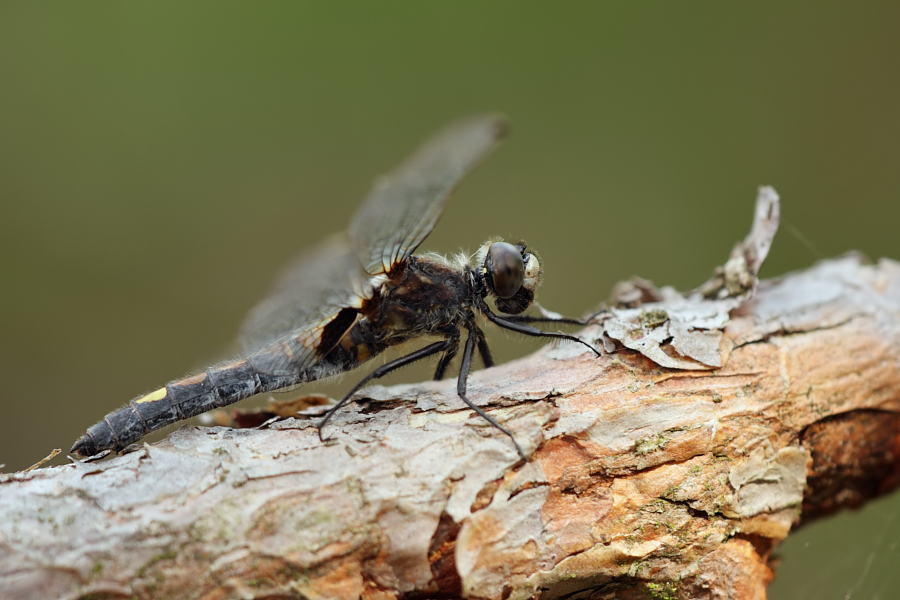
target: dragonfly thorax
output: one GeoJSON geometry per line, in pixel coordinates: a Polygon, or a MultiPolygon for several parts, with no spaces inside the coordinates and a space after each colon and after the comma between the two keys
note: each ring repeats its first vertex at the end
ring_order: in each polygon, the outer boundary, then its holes
{"type": "Polygon", "coordinates": [[[469,310],[472,303],[471,291],[466,274],[440,257],[433,255],[409,257],[403,268],[395,270],[380,286],[376,297],[364,313],[381,331],[390,345],[417,335],[436,332],[449,324],[459,322],[469,310]]]}

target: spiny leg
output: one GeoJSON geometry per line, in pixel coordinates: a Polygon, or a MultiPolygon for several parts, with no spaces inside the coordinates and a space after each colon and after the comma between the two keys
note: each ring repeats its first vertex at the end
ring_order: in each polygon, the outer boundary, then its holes
{"type": "Polygon", "coordinates": [[[589,319],[566,318],[541,317],[526,315],[505,315],[504,317],[507,321],[521,323],[559,323],[577,325],[586,325],[589,323],[589,319]]]}
{"type": "Polygon", "coordinates": [[[333,407],[327,412],[317,426],[319,433],[320,440],[324,441],[322,430],[335,412],[345,405],[358,390],[370,381],[384,376],[392,371],[452,347],[454,345],[458,345],[458,331],[456,337],[447,340],[439,341],[389,362],[376,369],[359,382],[333,407]]]}
{"type": "MultiPolygon", "coordinates": [[[[493,367],[495,363],[482,330],[476,326],[477,336],[477,348],[485,368],[493,367]]],[[[458,345],[456,345],[448,350],[439,362],[435,374],[434,379],[439,380],[443,379],[446,370],[458,352],[458,345]]]]}
{"type": "Polygon", "coordinates": [[[512,441],[518,453],[524,461],[528,460],[512,433],[498,423],[482,409],[471,402],[466,396],[467,380],[476,344],[476,340],[478,336],[476,326],[470,322],[466,324],[468,330],[468,334],[463,353],[462,363],[458,377],[457,388],[457,392],[460,398],[473,410],[492,425],[508,436],[512,441]]]}
{"type": "Polygon", "coordinates": [[[443,379],[447,369],[456,355],[459,347],[458,340],[458,335],[455,339],[456,343],[446,350],[445,354],[440,358],[435,371],[434,380],[438,381],[443,379]]]}
{"type": "Polygon", "coordinates": [[[477,336],[477,346],[479,354],[481,357],[484,367],[487,368],[493,367],[495,363],[488,345],[484,334],[482,330],[476,326],[477,336]]]}
{"type": "Polygon", "coordinates": [[[582,344],[588,347],[597,357],[602,356],[600,352],[590,344],[575,336],[561,333],[551,332],[547,332],[525,324],[512,321],[494,314],[486,304],[482,301],[479,307],[483,314],[492,322],[501,327],[515,332],[534,337],[546,337],[560,339],[564,339],[582,344]]]}
{"type": "Polygon", "coordinates": [[[560,323],[584,326],[590,324],[596,317],[608,311],[603,309],[586,317],[580,318],[573,318],[558,316],[541,316],[519,315],[504,315],[502,318],[507,321],[519,323],[560,323]]]}
{"type": "MultiPolygon", "coordinates": [[[[476,327],[477,333],[477,348],[485,368],[493,367],[495,363],[483,332],[481,329],[476,327]]],[[[439,380],[443,379],[446,370],[458,352],[458,345],[452,348],[441,358],[436,371],[434,379],[439,380]]]]}

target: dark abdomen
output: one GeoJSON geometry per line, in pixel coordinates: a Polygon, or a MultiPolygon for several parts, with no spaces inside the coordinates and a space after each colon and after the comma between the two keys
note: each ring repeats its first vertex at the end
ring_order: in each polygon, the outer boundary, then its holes
{"type": "Polygon", "coordinates": [[[270,392],[312,381],[354,368],[385,348],[373,340],[370,328],[357,323],[326,356],[307,368],[291,369],[285,344],[271,347],[250,358],[210,369],[197,375],[169,383],[164,387],[131,401],[127,406],[109,414],[101,421],[89,429],[74,445],[71,452],[83,456],[91,456],[107,449],[118,451],[139,440],[151,432],[185,419],[238,402],[259,393],[270,392]],[[271,365],[276,375],[265,373],[266,365],[271,365]]]}
{"type": "MultiPolygon", "coordinates": [[[[91,428],[72,448],[72,452],[84,456],[90,456],[107,449],[120,450],[151,432],[174,423],[239,401],[269,389],[266,378],[257,373],[247,360],[241,360],[188,378],[172,382],[153,392],[131,401],[129,405],[110,414],[91,428]]],[[[281,388],[292,384],[286,383],[281,388]]]]}

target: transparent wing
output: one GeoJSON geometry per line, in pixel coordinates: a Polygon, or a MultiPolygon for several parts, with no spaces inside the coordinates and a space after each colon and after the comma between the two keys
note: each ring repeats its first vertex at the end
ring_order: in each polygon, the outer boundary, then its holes
{"type": "MultiPolygon", "coordinates": [[[[291,369],[309,367],[332,348],[321,347],[322,332],[346,308],[360,308],[363,301],[371,296],[371,288],[355,254],[343,236],[333,236],[301,254],[282,274],[271,293],[251,311],[242,327],[240,339],[245,352],[250,355],[279,344],[289,343],[291,369]]],[[[342,333],[351,327],[354,321],[342,317],[340,321],[342,332],[330,331],[329,339],[336,343],[342,333]]]]}
{"type": "Polygon", "coordinates": [[[351,222],[349,231],[352,243],[361,263],[369,274],[388,273],[397,264],[411,255],[431,231],[442,213],[451,193],[461,179],[483,160],[493,149],[506,130],[505,118],[495,115],[485,115],[462,120],[452,125],[427,142],[391,173],[378,179],[351,222]]]}

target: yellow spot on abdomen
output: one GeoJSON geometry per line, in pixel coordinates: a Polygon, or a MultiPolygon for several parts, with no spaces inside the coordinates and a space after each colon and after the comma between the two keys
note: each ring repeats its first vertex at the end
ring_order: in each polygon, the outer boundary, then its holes
{"type": "Polygon", "coordinates": [[[151,402],[158,401],[166,397],[167,391],[165,387],[157,390],[140,398],[135,401],[137,403],[151,402]]]}

